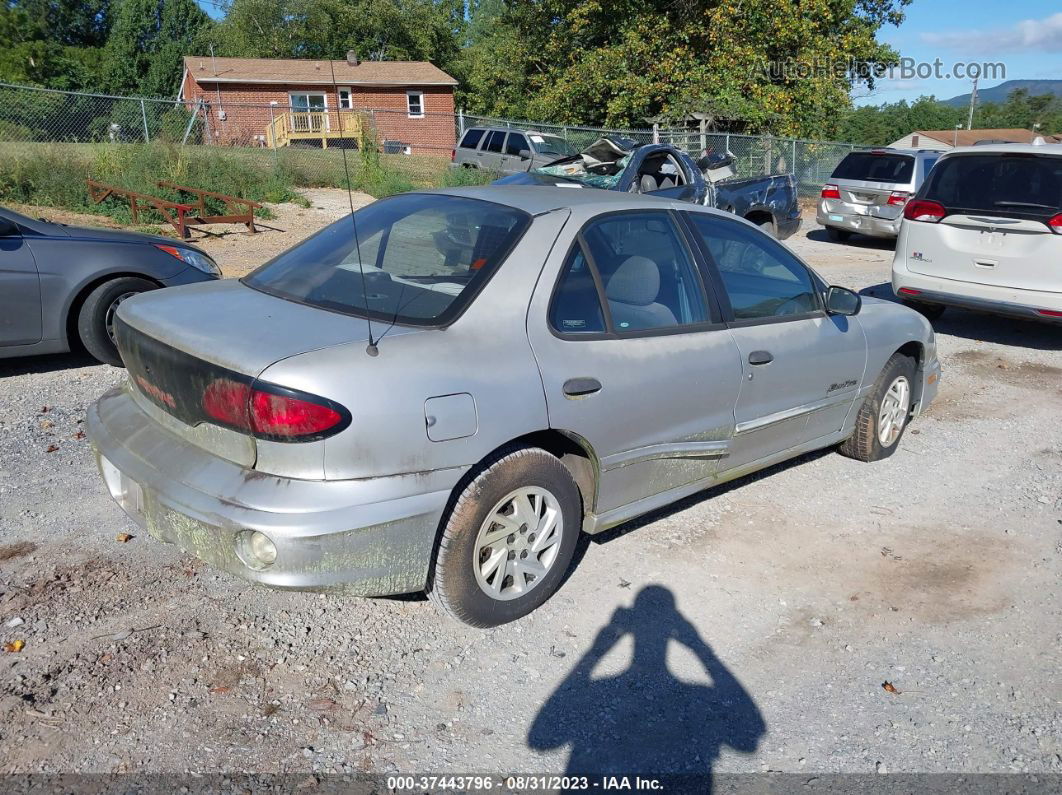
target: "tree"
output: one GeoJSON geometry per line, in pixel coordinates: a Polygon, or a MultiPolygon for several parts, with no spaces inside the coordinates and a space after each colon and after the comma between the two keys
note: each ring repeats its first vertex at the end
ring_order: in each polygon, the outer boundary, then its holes
{"type": "Polygon", "coordinates": [[[113,24],[105,46],[104,82],[107,90],[118,95],[173,96],[177,93],[182,70],[181,57],[191,52],[192,44],[212,22],[193,0],[116,0],[113,12],[113,24]]]}
{"type": "Polygon", "coordinates": [[[77,3],[46,0],[10,0],[0,7],[0,81],[65,89],[98,88],[102,61],[102,50],[110,25],[110,0],[83,0],[77,3]]]}
{"type": "Polygon", "coordinates": [[[897,62],[897,53],[874,38],[881,25],[900,23],[909,0],[765,0],[754,4],[738,0],[506,0],[495,27],[466,70],[471,87],[470,109],[482,112],[500,112],[572,123],[644,126],[649,118],[680,117],[693,110],[708,110],[731,129],[814,136],[835,134],[855,83],[874,84],[876,68],[897,62]]]}

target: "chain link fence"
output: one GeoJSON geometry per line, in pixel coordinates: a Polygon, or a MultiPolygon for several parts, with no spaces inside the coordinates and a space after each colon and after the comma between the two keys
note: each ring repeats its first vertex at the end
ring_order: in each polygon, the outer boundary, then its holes
{"type": "MultiPolygon", "coordinates": [[[[580,150],[604,135],[628,137],[641,143],[658,142],[672,144],[695,156],[703,151],[732,152],[739,176],[792,172],[803,196],[816,195],[842,156],[860,147],[851,144],[703,131],[695,127],[675,128],[611,129],[428,112],[412,116],[405,110],[378,108],[297,108],[278,103],[252,104],[227,102],[222,95],[208,101],[187,101],[68,92],[0,83],[0,150],[8,155],[32,152],[35,144],[74,145],[63,150],[75,154],[91,170],[120,144],[162,144],[171,160],[212,152],[230,159],[236,158],[256,172],[282,172],[292,186],[345,186],[343,151],[369,148],[382,154],[384,164],[408,176],[379,192],[438,182],[463,131],[474,125],[525,129],[562,136],[580,150]]],[[[366,159],[357,156],[351,160],[356,170],[366,159]]],[[[209,189],[221,190],[217,185],[201,185],[209,189]]]]}

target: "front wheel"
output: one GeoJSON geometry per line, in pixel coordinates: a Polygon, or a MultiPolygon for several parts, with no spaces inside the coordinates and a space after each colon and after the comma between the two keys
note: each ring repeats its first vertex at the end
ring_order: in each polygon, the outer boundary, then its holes
{"type": "Polygon", "coordinates": [[[904,431],[913,406],[913,388],[917,371],[915,362],[909,357],[896,352],[888,361],[879,378],[872,393],[866,398],[858,413],[854,434],[839,447],[841,454],[864,462],[877,461],[891,456],[897,448],[904,431]]]}
{"type": "Polygon", "coordinates": [[[538,608],[558,589],[571,562],[581,528],[581,500],[578,488],[568,469],[556,457],[539,448],[520,448],[505,454],[483,468],[461,491],[443,527],[428,587],[428,595],[443,612],[460,621],[476,627],[490,627],[514,621],[538,608]]]}
{"type": "Polygon", "coordinates": [[[105,282],[97,287],[88,295],[79,312],[77,326],[79,338],[87,351],[95,358],[101,362],[121,367],[122,362],[115,343],[114,332],[114,325],[117,309],[121,303],[134,295],[151,290],[156,289],[158,285],[145,279],[134,277],[121,277],[105,282]]]}

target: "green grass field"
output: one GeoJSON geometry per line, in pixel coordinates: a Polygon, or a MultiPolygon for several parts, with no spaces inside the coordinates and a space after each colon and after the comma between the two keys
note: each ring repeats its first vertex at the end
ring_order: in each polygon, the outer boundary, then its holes
{"type": "MultiPolygon", "coordinates": [[[[267,203],[306,202],[298,193],[299,188],[324,187],[346,188],[342,150],[235,148],[122,143],[88,144],[0,142],[0,202],[31,204],[109,216],[122,224],[132,222],[127,201],[110,198],[97,205],[87,196],[86,178],[175,201],[183,200],[179,194],[156,186],[160,179],[267,203]]],[[[495,176],[484,172],[452,169],[444,158],[385,155],[346,151],[351,189],[382,197],[418,188],[486,183],[495,176]]],[[[224,206],[219,203],[209,210],[220,213],[224,206]]]]}

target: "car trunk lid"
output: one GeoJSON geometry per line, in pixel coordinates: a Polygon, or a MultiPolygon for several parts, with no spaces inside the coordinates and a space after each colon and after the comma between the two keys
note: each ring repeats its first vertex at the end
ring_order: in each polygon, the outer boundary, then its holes
{"type": "MultiPolygon", "coordinates": [[[[290,356],[369,338],[367,320],[309,306],[263,293],[232,279],[145,293],[121,304],[116,324],[117,345],[129,373],[129,390],[144,410],[174,434],[219,456],[251,468],[257,460],[256,439],[250,433],[218,425],[206,415],[203,405],[207,389],[219,379],[252,384],[267,367],[290,356]]],[[[406,328],[390,329],[391,336],[415,330],[406,328]]]]}

